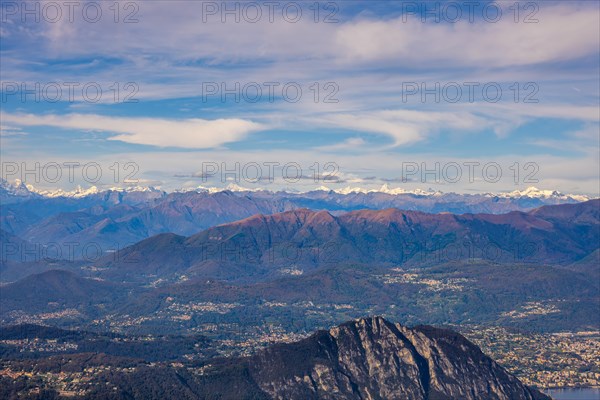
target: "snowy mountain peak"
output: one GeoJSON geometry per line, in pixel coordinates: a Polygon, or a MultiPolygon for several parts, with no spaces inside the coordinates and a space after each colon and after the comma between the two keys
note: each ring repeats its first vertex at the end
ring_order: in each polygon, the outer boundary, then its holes
{"type": "Polygon", "coordinates": [[[0,188],[4,190],[9,195],[17,197],[35,197],[39,196],[49,198],[65,197],[72,198],[81,198],[105,192],[159,192],[164,193],[159,189],[152,187],[133,186],[123,187],[113,187],[106,189],[101,189],[95,186],[92,186],[86,189],[78,185],[74,190],[54,189],[39,189],[30,184],[26,184],[17,178],[12,184],[4,179],[0,179],[0,188]]]}
{"type": "Polygon", "coordinates": [[[198,186],[194,188],[184,188],[174,191],[180,193],[193,192],[197,192],[199,193],[206,192],[211,194],[225,191],[238,192],[253,192],[262,191],[265,189],[259,188],[245,188],[238,185],[234,183],[231,183],[224,188],[212,187],[198,186]]]}
{"type": "Polygon", "coordinates": [[[11,196],[20,197],[30,197],[36,195],[30,191],[27,185],[25,185],[20,179],[16,179],[13,184],[4,179],[0,179],[0,188],[4,192],[11,196]]]}
{"type": "MultiPolygon", "coordinates": [[[[61,197],[80,198],[106,192],[125,192],[129,193],[138,192],[167,194],[159,188],[138,186],[114,187],[107,189],[100,189],[94,185],[86,189],[79,186],[74,190],[68,191],[62,189],[50,190],[38,189],[17,179],[12,184],[1,178],[0,183],[0,189],[9,196],[17,198],[41,197],[52,198],[61,197]]],[[[386,182],[380,188],[347,187],[339,189],[332,189],[326,186],[322,186],[302,192],[295,190],[281,190],[277,193],[299,194],[319,191],[343,195],[358,194],[381,193],[394,196],[405,195],[432,196],[438,197],[457,193],[444,193],[438,190],[428,189],[406,189],[398,187],[393,188],[386,182]]],[[[515,190],[510,192],[494,193],[482,193],[481,195],[487,197],[495,197],[515,199],[528,198],[533,199],[583,202],[593,198],[584,195],[564,194],[555,190],[544,190],[532,186],[522,190],[515,190]]],[[[175,193],[196,192],[200,193],[205,192],[211,194],[225,191],[238,192],[255,192],[266,191],[262,188],[246,188],[230,182],[225,188],[199,186],[194,188],[185,188],[174,191],[175,193]]]]}
{"type": "Polygon", "coordinates": [[[260,188],[245,188],[238,185],[234,183],[231,183],[227,185],[227,186],[224,190],[232,191],[233,192],[252,192],[261,191],[264,189],[260,188]]]}
{"type": "MultiPolygon", "coordinates": [[[[442,192],[431,189],[423,190],[421,189],[407,190],[400,188],[390,188],[388,184],[384,183],[379,189],[370,189],[358,187],[348,187],[341,189],[334,189],[333,191],[336,193],[345,195],[355,193],[360,193],[364,194],[371,193],[383,193],[391,195],[411,194],[418,195],[429,196],[434,195],[442,195],[442,192]]],[[[330,191],[330,189],[323,187],[316,189],[317,190],[330,191]]]]}
{"type": "Polygon", "coordinates": [[[586,201],[590,199],[588,196],[571,194],[564,194],[558,191],[554,190],[541,190],[536,187],[532,186],[522,190],[517,190],[507,193],[502,193],[497,195],[498,197],[511,198],[519,198],[523,197],[543,199],[548,199],[552,198],[561,199],[566,199],[570,198],[579,201],[586,201]]]}
{"type": "Polygon", "coordinates": [[[61,197],[67,197],[78,198],[85,197],[90,195],[99,193],[97,186],[92,186],[88,189],[84,189],[78,185],[76,189],[72,191],[65,191],[61,189],[55,190],[40,190],[35,188],[31,185],[26,186],[30,192],[38,194],[42,196],[50,198],[61,197]]]}

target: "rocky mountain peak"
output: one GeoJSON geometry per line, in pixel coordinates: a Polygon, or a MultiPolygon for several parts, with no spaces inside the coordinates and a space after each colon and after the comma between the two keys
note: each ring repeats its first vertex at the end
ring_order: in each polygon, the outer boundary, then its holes
{"type": "Polygon", "coordinates": [[[355,320],[316,334],[298,343],[276,346],[268,349],[253,357],[249,365],[256,382],[272,399],[333,399],[442,400],[541,400],[550,398],[526,386],[481,352],[479,348],[457,333],[427,326],[408,328],[388,321],[380,317],[370,317],[355,320]]]}

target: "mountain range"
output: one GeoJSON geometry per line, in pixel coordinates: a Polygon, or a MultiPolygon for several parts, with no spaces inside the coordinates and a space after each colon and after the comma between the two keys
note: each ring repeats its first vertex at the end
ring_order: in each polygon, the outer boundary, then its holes
{"type": "MultiPolygon", "coordinates": [[[[590,331],[600,330],[600,198],[584,201],[550,192],[503,196],[355,191],[339,192],[323,190],[303,193],[227,190],[207,190],[167,193],[157,190],[110,190],[52,197],[21,185],[0,193],[3,203],[0,212],[0,288],[3,361],[28,373],[98,370],[86,385],[86,398],[277,399],[405,399],[409,400],[500,399],[547,400],[547,396],[520,383],[461,335],[425,325],[501,326],[539,332],[590,331]],[[302,336],[319,329],[316,334],[297,342],[274,345],[245,357],[237,356],[247,345],[256,350],[268,331],[302,336]],[[31,336],[42,335],[54,352],[32,359],[9,347],[23,339],[40,343],[31,336]],[[232,346],[234,353],[220,359],[223,346],[232,346]],[[70,331],[36,327],[31,324],[53,325],[70,331]]],[[[2,394],[11,394],[33,384],[0,376],[2,394]]]]}
{"type": "Polygon", "coordinates": [[[163,280],[177,280],[183,275],[189,278],[198,277],[232,281],[239,280],[256,281],[280,276],[279,271],[284,268],[307,272],[326,266],[349,264],[373,264],[392,267],[424,267],[452,261],[484,260],[499,263],[534,263],[550,265],[568,265],[586,258],[597,250],[599,241],[600,199],[582,203],[557,206],[547,206],[528,212],[511,212],[503,215],[483,214],[432,214],[394,209],[353,211],[335,216],[326,211],[315,211],[301,209],[270,215],[259,214],[239,221],[210,228],[189,237],[184,237],[170,233],[157,235],[96,261],[95,265],[106,269],[100,276],[113,281],[143,281],[159,275],[163,280]]]}
{"type": "MultiPolygon", "coordinates": [[[[0,184],[0,229],[22,241],[18,253],[24,248],[38,247],[37,256],[31,250],[28,257],[19,254],[21,261],[37,261],[41,258],[90,259],[88,248],[93,247],[94,253],[106,254],[160,233],[171,233],[188,236],[214,226],[232,222],[259,214],[273,214],[303,208],[319,211],[328,211],[334,215],[356,210],[381,210],[390,208],[431,213],[485,213],[498,214],[514,211],[528,211],[539,206],[581,202],[589,198],[579,195],[564,195],[558,192],[533,189],[500,194],[460,194],[422,191],[410,192],[384,187],[376,191],[355,188],[341,191],[317,190],[305,193],[250,191],[235,187],[224,190],[202,189],[169,193],[153,188],[135,188],[106,190],[82,190],[71,193],[60,191],[54,193],[40,192],[22,183],[12,185],[3,180],[0,184]]],[[[3,261],[8,258],[4,253],[3,261]]]]}
{"type": "MultiPolygon", "coordinates": [[[[55,319],[57,324],[100,324],[107,327],[123,324],[128,329],[165,333],[190,329],[207,322],[222,322],[246,326],[272,320],[295,329],[313,329],[325,323],[333,324],[368,313],[382,314],[406,323],[493,323],[554,332],[566,329],[598,329],[597,303],[600,298],[600,199],[586,202],[542,207],[526,212],[515,211],[504,214],[432,214],[394,209],[353,211],[339,214],[299,209],[273,214],[259,214],[231,223],[216,226],[187,237],[169,233],[161,233],[97,259],[68,261],[52,259],[27,262],[12,259],[3,263],[1,273],[7,283],[2,287],[3,303],[0,319],[4,324],[21,322],[25,316],[38,315],[35,320],[69,309],[68,317],[55,319]],[[196,307],[212,309],[187,320],[183,313],[196,307]],[[139,320],[139,325],[131,325],[127,320],[139,320]]],[[[19,241],[14,235],[3,233],[3,244],[19,241]]]]}

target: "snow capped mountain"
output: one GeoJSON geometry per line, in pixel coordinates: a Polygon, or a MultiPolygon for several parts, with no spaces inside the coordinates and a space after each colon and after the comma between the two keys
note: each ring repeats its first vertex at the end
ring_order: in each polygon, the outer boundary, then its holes
{"type": "MultiPolygon", "coordinates": [[[[438,190],[434,190],[430,188],[426,190],[420,189],[407,190],[399,187],[393,189],[386,183],[379,188],[347,187],[339,189],[334,189],[324,186],[304,191],[290,190],[269,191],[263,188],[248,188],[240,186],[235,183],[231,183],[224,188],[199,186],[194,188],[185,188],[173,191],[177,193],[195,192],[212,194],[225,191],[236,192],[256,192],[281,193],[297,195],[318,192],[334,193],[340,195],[380,193],[396,196],[405,195],[413,195],[431,197],[438,197],[448,195],[456,195],[456,193],[450,192],[445,193],[438,190]]],[[[100,189],[94,185],[86,189],[79,186],[74,190],[68,192],[62,189],[50,190],[38,189],[17,179],[12,184],[2,178],[0,182],[0,188],[5,196],[24,198],[35,196],[50,198],[64,197],[71,198],[81,198],[106,192],[117,192],[132,193],[136,192],[155,193],[167,193],[158,188],[140,186],[114,187],[106,189],[100,189]]],[[[532,199],[581,202],[589,200],[594,197],[575,194],[564,194],[555,190],[543,190],[532,186],[522,190],[515,190],[510,192],[490,193],[482,193],[481,196],[511,199],[532,199]]]]}
{"type": "Polygon", "coordinates": [[[16,196],[22,196],[20,197],[31,195],[30,191],[27,186],[20,179],[16,179],[13,184],[10,183],[4,179],[0,179],[0,189],[9,194],[16,196]]]}
{"type": "Polygon", "coordinates": [[[198,186],[194,188],[184,188],[173,191],[176,193],[186,193],[190,192],[207,193],[211,194],[225,191],[238,192],[250,192],[265,191],[261,188],[245,188],[233,183],[231,183],[224,188],[212,187],[198,186]]]}
{"type": "Polygon", "coordinates": [[[428,196],[438,196],[444,193],[440,191],[435,191],[431,188],[426,190],[419,189],[411,190],[407,190],[400,188],[390,188],[388,184],[384,184],[379,188],[371,188],[353,187],[349,186],[339,189],[334,189],[324,186],[320,186],[316,188],[305,191],[283,191],[290,193],[332,192],[333,193],[343,195],[356,194],[383,193],[391,195],[397,195],[410,194],[428,196]]]}
{"type": "MultiPolygon", "coordinates": [[[[432,196],[440,196],[454,194],[454,192],[449,192],[445,193],[438,190],[434,190],[430,188],[426,190],[420,189],[407,190],[402,188],[390,188],[388,184],[384,184],[378,189],[370,189],[358,187],[346,187],[342,189],[333,189],[323,186],[317,188],[312,191],[319,191],[332,192],[343,195],[360,193],[364,194],[373,193],[382,193],[392,195],[407,195],[432,196]]],[[[585,195],[569,194],[564,194],[556,190],[541,190],[535,187],[529,187],[524,190],[516,190],[511,192],[487,193],[482,195],[490,197],[512,198],[517,199],[522,198],[541,199],[572,200],[580,202],[591,200],[593,198],[585,195]]]]}
{"type": "Polygon", "coordinates": [[[87,197],[88,196],[106,192],[120,192],[129,193],[140,192],[145,193],[158,192],[162,192],[161,190],[153,187],[132,186],[130,187],[112,187],[108,189],[102,190],[99,189],[95,186],[85,189],[78,185],[74,191],[65,191],[61,189],[55,190],[39,190],[28,184],[28,189],[32,192],[48,198],[62,197],[79,198],[87,197]]]}
{"type": "Polygon", "coordinates": [[[519,198],[526,197],[530,198],[547,199],[551,199],[551,198],[563,200],[568,200],[569,198],[578,201],[585,201],[590,200],[590,197],[584,195],[568,194],[564,194],[558,191],[554,190],[541,190],[537,188],[532,186],[522,191],[518,190],[513,191],[508,193],[504,193],[496,194],[496,196],[506,198],[519,198]]]}
{"type": "Polygon", "coordinates": [[[161,190],[153,187],[134,186],[122,187],[113,187],[106,189],[100,189],[94,185],[84,190],[79,184],[76,189],[71,191],[60,189],[53,189],[49,190],[39,189],[30,184],[26,184],[17,179],[12,184],[4,179],[0,179],[0,189],[6,194],[17,197],[35,197],[39,196],[47,198],[56,198],[60,197],[73,198],[81,198],[105,192],[125,192],[129,193],[138,192],[162,192],[161,190]]]}
{"type": "MultiPolygon", "coordinates": [[[[490,193],[484,194],[491,197],[512,198],[524,198],[549,199],[564,200],[573,200],[581,202],[592,199],[589,196],[573,194],[564,194],[555,190],[541,190],[535,187],[529,187],[524,190],[517,190],[510,192],[490,193]]],[[[419,189],[407,190],[400,188],[390,188],[388,184],[384,184],[378,189],[369,189],[357,187],[348,187],[341,189],[333,189],[333,192],[345,195],[355,193],[383,193],[393,195],[399,195],[410,194],[424,196],[441,196],[445,194],[457,194],[452,192],[445,193],[438,190],[434,190],[430,188],[426,190],[419,189]]],[[[315,190],[331,191],[330,188],[322,187],[315,190]]]]}
{"type": "Polygon", "coordinates": [[[547,205],[580,203],[574,198],[557,193],[534,190],[503,194],[503,197],[480,194],[461,194],[436,192],[432,190],[414,191],[386,186],[372,189],[354,188],[331,190],[325,187],[318,191],[300,193],[248,190],[235,184],[222,188],[206,188],[198,187],[192,190],[168,193],[154,188],[113,188],[107,191],[97,187],[50,191],[39,190],[19,182],[12,184],[3,181],[0,190],[0,228],[16,236],[23,234],[25,240],[52,242],[58,241],[73,242],[92,241],[110,247],[116,242],[130,244],[158,233],[172,232],[178,235],[189,235],[197,233],[209,227],[244,219],[258,214],[267,215],[293,210],[308,209],[318,212],[326,211],[336,215],[345,212],[360,210],[409,210],[432,214],[505,214],[512,211],[527,211],[547,205]]]}
{"type": "Polygon", "coordinates": [[[317,191],[330,192],[333,190],[327,187],[322,185],[314,189],[309,190],[309,191],[303,193],[307,193],[313,191],[317,191]]]}
{"type": "Polygon", "coordinates": [[[0,198],[4,204],[26,200],[33,198],[39,197],[39,195],[30,191],[26,185],[18,179],[12,184],[5,180],[0,178],[0,198]]]}
{"type": "Polygon", "coordinates": [[[371,193],[383,193],[393,195],[410,194],[428,196],[438,196],[444,193],[440,191],[435,191],[430,188],[426,190],[418,189],[411,190],[407,190],[400,188],[390,188],[388,184],[384,184],[378,189],[369,189],[357,187],[348,187],[341,189],[333,190],[339,194],[364,193],[362,194],[371,193]]]}
{"type": "Polygon", "coordinates": [[[79,185],[75,190],[71,191],[65,191],[61,189],[53,190],[41,190],[37,189],[31,185],[27,185],[27,187],[30,192],[38,194],[44,197],[50,198],[63,197],[80,198],[99,193],[100,192],[96,186],[92,186],[88,189],[84,189],[79,185]]]}

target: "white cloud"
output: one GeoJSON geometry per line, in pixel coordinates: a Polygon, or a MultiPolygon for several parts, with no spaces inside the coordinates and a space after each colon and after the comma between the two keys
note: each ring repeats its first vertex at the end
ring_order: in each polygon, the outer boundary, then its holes
{"type": "Polygon", "coordinates": [[[249,133],[265,129],[264,125],[247,120],[237,119],[218,119],[214,120],[194,119],[175,120],[171,119],[131,117],[113,117],[89,114],[48,115],[17,114],[2,114],[2,121],[22,126],[48,126],[69,129],[106,131],[115,134],[108,139],[130,143],[166,147],[195,148],[214,148],[226,143],[242,140],[249,133]]]}
{"type": "Polygon", "coordinates": [[[317,147],[321,151],[326,151],[324,152],[330,151],[334,152],[348,150],[364,150],[367,143],[363,138],[357,137],[352,137],[354,138],[349,138],[344,141],[343,142],[331,145],[317,147]]]}
{"type": "MultiPolygon", "coordinates": [[[[35,46],[28,53],[44,57],[78,57],[99,54],[123,59],[135,64],[158,64],[155,71],[160,71],[165,61],[180,70],[192,67],[194,62],[200,60],[207,66],[251,60],[275,62],[280,66],[306,72],[304,67],[309,65],[316,70],[327,68],[354,68],[357,61],[380,66],[383,61],[390,65],[415,65],[430,67],[441,61],[447,66],[462,66],[483,68],[535,64],[575,59],[583,56],[597,54],[600,43],[598,5],[591,2],[570,2],[566,4],[539,4],[538,23],[515,23],[510,10],[505,9],[503,17],[496,23],[481,21],[470,23],[465,17],[455,24],[441,23],[422,23],[418,17],[410,16],[406,22],[400,17],[391,19],[383,17],[366,19],[360,15],[344,15],[337,24],[314,23],[309,9],[303,10],[308,14],[297,23],[288,23],[279,16],[271,24],[266,17],[255,23],[221,23],[219,16],[211,17],[208,22],[202,22],[202,2],[172,1],[168,2],[147,2],[140,7],[139,22],[134,24],[115,24],[111,18],[105,18],[90,29],[90,24],[79,20],[71,23],[64,19],[56,23],[43,24],[26,38],[36,43],[42,38],[44,47],[35,46]]],[[[18,33],[18,27],[9,27],[12,33],[18,33]]],[[[346,5],[340,4],[342,13],[346,5]]]]}
{"type": "Polygon", "coordinates": [[[8,126],[4,125],[0,125],[0,136],[4,137],[15,136],[22,136],[27,135],[27,132],[22,131],[22,129],[17,127],[8,126]]]}
{"type": "Polygon", "coordinates": [[[385,110],[350,114],[337,114],[326,116],[316,122],[352,130],[386,135],[391,138],[394,146],[398,146],[410,144],[426,139],[428,135],[442,129],[471,131],[483,129],[490,125],[487,121],[470,113],[462,112],[436,112],[409,110],[385,110]]]}
{"type": "Polygon", "coordinates": [[[597,157],[600,146],[600,125],[597,123],[590,123],[581,129],[576,131],[566,133],[563,138],[558,138],[550,137],[541,139],[537,138],[530,141],[531,144],[551,149],[562,151],[570,151],[597,157]]]}
{"type": "Polygon", "coordinates": [[[559,5],[541,6],[538,23],[515,23],[511,15],[507,15],[495,23],[469,23],[465,18],[454,24],[424,24],[414,17],[404,21],[402,17],[386,21],[376,20],[363,20],[342,25],[336,33],[335,40],[340,56],[348,61],[361,61],[366,62],[400,60],[406,65],[421,65],[433,62],[444,62],[446,66],[465,66],[480,67],[491,66],[498,67],[520,65],[530,65],[546,62],[567,60],[597,53],[600,45],[599,16],[595,5],[593,9],[579,8],[572,3],[568,5],[559,5]]]}

